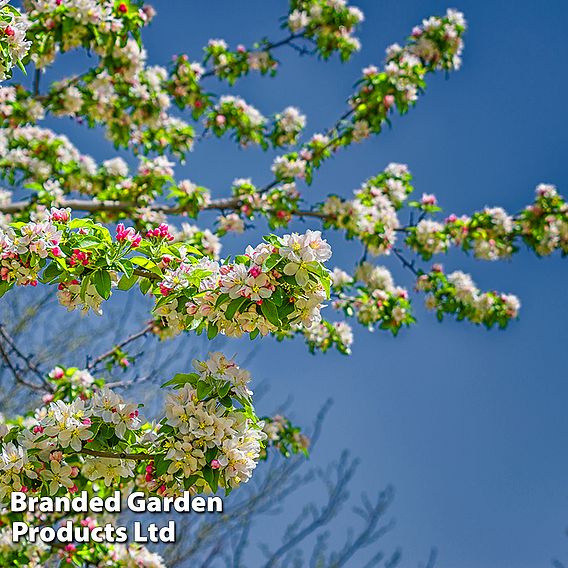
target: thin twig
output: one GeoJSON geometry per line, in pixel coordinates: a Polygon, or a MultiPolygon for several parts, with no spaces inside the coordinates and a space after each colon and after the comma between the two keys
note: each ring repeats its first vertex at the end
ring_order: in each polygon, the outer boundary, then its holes
{"type": "Polygon", "coordinates": [[[41,69],[37,69],[35,70],[33,88],[33,93],[34,97],[35,97],[39,96],[40,90],[41,69]]]}
{"type": "Polygon", "coordinates": [[[394,249],[395,248],[392,249],[395,255],[400,261],[404,267],[408,269],[416,276],[420,276],[421,272],[415,268],[414,262],[411,262],[406,259],[399,249],[394,249]]]}
{"type": "Polygon", "coordinates": [[[18,348],[15,342],[6,330],[4,326],[0,323],[0,335],[6,342],[12,350],[18,357],[24,361],[29,370],[35,374],[46,387],[51,387],[45,376],[38,367],[32,360],[32,356],[28,356],[24,355],[22,351],[18,348]]]}
{"type": "Polygon", "coordinates": [[[0,354],[6,365],[11,371],[15,381],[33,390],[40,391],[46,391],[45,387],[41,385],[37,385],[28,381],[24,379],[19,369],[12,362],[10,358],[8,353],[4,347],[1,341],[0,344],[0,354]]]}
{"type": "Polygon", "coordinates": [[[121,349],[132,342],[147,335],[152,329],[152,325],[146,325],[144,328],[133,334],[114,346],[113,348],[97,357],[87,365],[87,370],[91,371],[95,369],[99,364],[110,357],[119,349],[121,349]]]}

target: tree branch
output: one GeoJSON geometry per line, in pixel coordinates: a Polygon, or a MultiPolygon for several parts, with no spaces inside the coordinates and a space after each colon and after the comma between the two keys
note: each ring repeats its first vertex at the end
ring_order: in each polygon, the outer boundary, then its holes
{"type": "Polygon", "coordinates": [[[121,459],[126,459],[136,461],[154,460],[155,456],[150,454],[142,453],[131,454],[123,452],[124,453],[116,453],[103,451],[91,450],[84,448],[82,448],[80,452],[71,452],[74,453],[83,454],[96,457],[110,458],[121,459]]]}
{"type": "Polygon", "coordinates": [[[129,336],[125,339],[106,352],[100,355],[91,361],[87,366],[87,370],[93,370],[102,362],[113,355],[117,349],[121,349],[127,345],[145,336],[152,331],[152,325],[147,325],[137,332],[129,336]]]}
{"type": "Polygon", "coordinates": [[[46,387],[32,383],[28,381],[23,377],[21,372],[15,364],[11,360],[8,352],[0,340],[0,355],[4,361],[6,365],[10,370],[16,382],[25,386],[33,390],[46,392],[47,391],[46,387]]]}

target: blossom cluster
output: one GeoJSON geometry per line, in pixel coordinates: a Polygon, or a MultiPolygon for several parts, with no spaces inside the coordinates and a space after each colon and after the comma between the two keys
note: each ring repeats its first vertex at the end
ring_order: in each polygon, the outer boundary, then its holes
{"type": "Polygon", "coordinates": [[[348,5],[347,0],[292,0],[290,13],[286,25],[293,34],[303,33],[305,37],[311,39],[315,45],[318,54],[325,59],[330,57],[334,52],[338,52],[343,61],[349,59],[352,54],[360,49],[360,42],[353,34],[357,25],[365,19],[363,13],[359,8],[348,5]]]}
{"type": "Polygon", "coordinates": [[[14,128],[19,125],[29,123],[35,123],[45,117],[45,110],[42,104],[34,98],[30,96],[29,92],[21,85],[0,86],[0,124],[5,127],[9,127],[14,128]]]}
{"type": "Polygon", "coordinates": [[[331,255],[331,250],[319,231],[308,230],[303,236],[296,233],[279,238],[273,235],[266,238],[266,242],[254,247],[247,247],[245,255],[236,256],[234,263],[221,264],[204,258],[198,261],[184,255],[181,248],[179,258],[173,258],[166,268],[164,278],[158,285],[163,298],[157,301],[156,313],[167,322],[167,326],[173,330],[194,329],[199,333],[206,329],[209,339],[220,333],[236,338],[248,333],[251,338],[290,329],[294,325],[309,327],[321,320],[320,310],[322,303],[329,295],[329,275],[322,265],[331,255]]]}
{"type": "Polygon", "coordinates": [[[426,306],[430,309],[435,310],[439,321],[443,319],[444,314],[454,315],[458,321],[466,319],[476,324],[482,324],[488,328],[496,325],[501,328],[505,328],[511,320],[517,317],[520,307],[520,302],[516,296],[497,292],[482,292],[478,289],[470,276],[464,272],[456,271],[446,275],[440,265],[435,265],[430,272],[419,276],[416,284],[417,290],[426,292],[426,306]]]}
{"type": "Polygon", "coordinates": [[[325,217],[324,226],[345,230],[348,239],[356,238],[362,242],[372,255],[388,254],[396,241],[396,231],[401,226],[396,212],[413,188],[411,184],[412,177],[406,166],[402,164],[391,163],[381,174],[366,181],[361,188],[355,191],[353,200],[345,200],[337,196],[331,196],[321,205],[320,211],[325,217]]]}
{"type": "Polygon", "coordinates": [[[275,75],[279,62],[273,55],[274,49],[301,40],[307,40],[315,45],[316,53],[326,59],[338,52],[343,61],[348,60],[352,54],[360,49],[360,42],[353,34],[357,25],[363,21],[363,14],[359,8],[348,6],[346,0],[291,0],[288,15],[283,26],[288,28],[291,34],[288,38],[279,41],[259,40],[251,50],[240,44],[232,50],[223,39],[211,39],[205,49],[205,64],[211,63],[213,67],[211,73],[231,84],[235,83],[237,79],[246,75],[251,71],[257,71],[264,75],[275,75]]]}
{"type": "Polygon", "coordinates": [[[264,131],[264,127],[267,119],[255,108],[239,97],[229,95],[225,95],[220,98],[218,103],[213,107],[208,115],[206,125],[215,135],[220,136],[229,130],[233,132],[236,140],[241,146],[246,146],[250,144],[257,144],[266,146],[264,131]]]}
{"type": "MultiPolygon", "coordinates": [[[[307,457],[310,444],[310,439],[303,433],[299,427],[293,425],[289,419],[281,415],[274,415],[276,416],[263,418],[264,425],[263,430],[267,437],[266,443],[279,451],[284,457],[288,458],[295,454],[301,453],[307,457]]],[[[262,457],[268,457],[267,451],[265,451],[262,457]]]]}
{"type": "Polygon", "coordinates": [[[536,200],[515,215],[508,214],[502,207],[488,207],[470,216],[464,215],[460,216],[450,215],[442,222],[427,218],[422,219],[416,224],[407,228],[406,244],[427,261],[435,254],[446,252],[450,246],[457,246],[466,251],[472,251],[475,257],[484,260],[497,260],[509,257],[518,250],[521,241],[541,256],[548,255],[559,249],[564,256],[568,251],[568,206],[553,185],[541,184],[536,189],[536,200]]]}
{"type": "Polygon", "coordinates": [[[386,65],[382,71],[375,66],[370,66],[364,69],[358,92],[351,99],[352,113],[349,126],[341,133],[347,140],[357,142],[367,137],[372,133],[378,134],[388,120],[388,113],[395,108],[404,115],[417,100],[420,92],[425,89],[425,74],[438,70],[450,71],[459,69],[461,61],[460,56],[463,46],[462,36],[466,28],[466,23],[462,13],[449,9],[444,17],[431,17],[413,29],[409,42],[404,47],[394,44],[387,49],[386,65]]]}
{"type": "MultiPolygon", "coordinates": [[[[308,456],[309,439],[285,417],[280,415],[258,419],[252,407],[252,392],[249,387],[250,374],[220,353],[210,353],[206,360],[193,360],[194,372],[177,375],[165,385],[174,388],[166,398],[163,417],[146,423],[139,412],[141,406],[126,402],[119,395],[105,387],[104,379],[94,378],[88,370],[56,366],[47,376],[43,405],[31,412],[7,420],[0,414],[0,493],[4,502],[8,501],[10,492],[16,489],[37,496],[65,496],[86,490],[103,498],[111,494],[117,483],[126,491],[141,491],[148,495],[177,496],[185,489],[192,493],[216,491],[220,486],[228,493],[249,479],[258,461],[267,459],[270,446],[286,457],[299,453],[308,456]]],[[[116,521],[114,514],[89,515],[36,512],[23,513],[24,522],[57,528],[64,520],[73,522],[84,535],[80,540],[62,546],[43,542],[12,542],[10,526],[14,520],[22,520],[22,514],[3,508],[0,515],[0,556],[11,565],[40,566],[60,562],[78,565],[165,568],[163,559],[143,546],[91,541],[88,537],[94,529],[116,521]]]]}
{"type": "Polygon", "coordinates": [[[354,317],[362,324],[371,329],[377,328],[390,331],[393,335],[397,335],[402,326],[407,326],[414,322],[407,290],[395,285],[391,273],[386,267],[376,266],[368,262],[363,262],[357,268],[353,277],[337,267],[332,273],[332,288],[335,293],[333,304],[335,308],[343,311],[347,316],[354,317]]]}
{"type": "Polygon", "coordinates": [[[211,39],[204,49],[205,53],[204,64],[212,63],[213,67],[212,72],[219,78],[225,80],[231,85],[235,83],[237,79],[248,74],[251,71],[258,71],[264,75],[268,74],[275,75],[278,65],[278,61],[273,57],[272,52],[274,48],[273,44],[267,40],[263,40],[254,45],[254,49],[247,49],[244,45],[240,44],[232,51],[223,39],[211,39]]]}
{"type": "MultiPolygon", "coordinates": [[[[263,116],[240,100],[226,115],[215,111],[215,98],[200,87],[200,79],[210,74],[200,62],[190,62],[186,55],[177,56],[171,69],[146,65],[146,53],[136,42],[138,26],[145,24],[152,15],[149,8],[142,9],[132,2],[125,12],[102,1],[90,12],[88,8],[95,0],[80,3],[66,2],[54,12],[60,19],[45,21],[45,3],[34,2],[29,15],[40,33],[50,38],[42,43],[48,62],[59,46],[56,32],[61,21],[77,33],[65,35],[71,45],[63,45],[63,50],[92,43],[92,36],[105,37],[105,31],[92,32],[99,25],[123,30],[125,35],[98,48],[99,64],[83,74],[55,84],[41,100],[45,110],[60,115],[70,115],[92,126],[98,124],[104,126],[110,139],[118,146],[130,147],[144,153],[170,151],[182,158],[192,147],[195,137],[193,126],[169,113],[172,100],[180,108],[190,108],[194,120],[207,112],[206,126],[217,135],[231,132],[239,142],[280,146],[297,142],[297,134],[303,122],[301,116],[276,115],[272,129],[261,134],[258,123],[263,116]],[[84,11],[97,22],[87,24],[84,11]],[[110,23],[102,24],[108,16],[110,23]]],[[[316,51],[325,57],[338,50],[346,60],[359,43],[351,34],[356,24],[363,19],[362,13],[342,0],[303,0],[292,2],[289,22],[300,21],[303,31],[295,32],[288,40],[272,43],[263,40],[254,51],[248,51],[242,46],[232,53],[223,40],[211,40],[207,46],[204,64],[211,60],[215,65],[213,72],[232,81],[255,66],[266,72],[275,66],[270,51],[302,36],[316,44],[316,51]]],[[[465,23],[460,27],[458,15],[453,13],[443,18],[433,18],[441,27],[425,26],[424,37],[418,40],[413,36],[404,50],[420,52],[420,57],[428,58],[418,46],[433,41],[440,52],[430,58],[446,61],[456,53],[452,40],[442,41],[439,36],[450,33],[454,26],[460,42],[465,23]]],[[[372,102],[361,100],[373,90],[366,87],[351,98],[353,123],[348,122],[340,128],[330,143],[336,147],[360,140],[372,132],[379,132],[364,117],[366,107],[373,116],[372,102]]],[[[311,179],[311,169],[330,153],[325,148],[315,152],[309,143],[302,148],[308,156],[306,178],[311,179]]],[[[446,67],[426,61],[423,73],[446,67]]],[[[34,116],[13,114],[22,120],[35,120],[34,116]]],[[[386,115],[376,120],[383,121],[386,115]]]]}
{"type": "Polygon", "coordinates": [[[154,17],[154,10],[149,7],[142,7],[140,0],[130,0],[123,2],[115,2],[111,0],[24,0],[24,6],[30,23],[29,36],[32,40],[31,59],[40,68],[44,68],[53,62],[58,52],[65,52],[81,47],[105,57],[114,46],[125,42],[130,37],[139,38],[140,29],[154,17]]]}
{"type": "MultiPolygon", "coordinates": [[[[139,45],[139,30],[154,17],[154,10],[137,2],[114,3],[109,0],[88,0],[63,2],[28,0],[26,6],[31,24],[30,33],[34,41],[31,59],[40,67],[49,66],[58,51],[67,51],[81,46],[93,51],[99,56],[99,64],[83,74],[54,84],[41,101],[46,110],[55,114],[72,116],[93,126],[97,124],[104,126],[110,139],[118,146],[132,147],[145,153],[170,151],[182,157],[191,149],[194,138],[193,127],[168,112],[172,99],[179,108],[190,108],[195,120],[210,108],[207,124],[219,136],[227,130],[220,122],[224,119],[240,119],[234,125],[239,141],[248,142],[247,129],[258,129],[257,121],[263,118],[255,111],[249,114],[250,105],[239,105],[244,112],[215,113],[212,97],[199,86],[200,78],[209,74],[204,67],[211,61],[214,65],[212,72],[232,83],[239,77],[256,68],[263,73],[274,72],[277,64],[271,53],[273,49],[304,36],[300,33],[282,42],[260,41],[252,51],[238,45],[237,51],[230,51],[223,40],[211,40],[207,46],[203,63],[189,62],[186,55],[176,56],[172,69],[146,66],[146,53],[139,45]]],[[[348,33],[362,17],[359,9],[346,7],[344,2],[322,2],[322,7],[311,6],[313,13],[322,12],[305,31],[305,38],[313,40],[315,34],[327,40],[317,48],[328,56],[337,49],[345,60],[357,43],[348,33]]],[[[298,126],[277,116],[272,131],[265,133],[256,132],[251,141],[265,145],[269,141],[278,146],[296,142],[298,126]]],[[[22,120],[36,121],[36,117],[29,115],[17,115],[22,120]]]]}
{"type": "Polygon", "coordinates": [[[110,297],[113,288],[126,290],[138,283],[143,293],[151,292],[156,298],[155,313],[175,331],[194,330],[200,333],[205,330],[211,338],[218,333],[236,337],[248,332],[252,337],[286,329],[295,324],[310,325],[319,321],[321,304],[329,295],[329,274],[322,264],[331,257],[331,249],[319,231],[307,231],[303,236],[296,233],[282,237],[269,236],[266,242],[254,248],[250,247],[232,263],[221,263],[202,256],[200,251],[184,242],[176,242],[165,223],[143,236],[119,223],[114,241],[105,227],[86,219],[71,219],[69,210],[53,208],[42,222],[15,223],[6,230],[0,230],[0,292],[5,293],[14,285],[57,284],[59,301],[70,310],[79,309],[100,313],[102,302],[110,297]]]}
{"type": "Polygon", "coordinates": [[[249,480],[260,457],[266,436],[252,406],[252,392],[249,388],[250,374],[220,353],[210,353],[208,360],[194,360],[194,373],[177,375],[164,385],[174,389],[166,398],[163,415],[160,419],[147,423],[140,414],[141,405],[128,402],[83,370],[56,368],[49,377],[56,390],[44,396],[45,405],[20,420],[9,421],[1,426],[0,477],[0,499],[5,503],[12,491],[27,491],[40,495],[62,495],[94,487],[104,489],[120,483],[161,495],[179,495],[184,489],[194,492],[215,491],[220,487],[230,491],[249,480]]]}
{"type": "Polygon", "coordinates": [[[168,149],[182,158],[193,147],[194,128],[183,120],[170,114],[171,99],[167,89],[168,71],[162,66],[146,66],[147,53],[132,38],[123,46],[114,47],[112,62],[104,58],[97,67],[77,78],[72,78],[53,85],[44,104],[54,114],[76,117],[87,122],[89,126],[103,125],[109,138],[118,146],[131,147],[145,154],[152,152],[164,153],[168,149]],[[113,73],[113,67],[120,69],[120,73],[113,73]]]}
{"type": "Polygon", "coordinates": [[[353,332],[351,327],[346,321],[336,321],[332,322],[324,320],[308,328],[303,328],[300,330],[304,336],[310,352],[313,353],[320,351],[324,353],[334,346],[341,354],[348,355],[351,353],[351,346],[353,342],[353,332]]]}
{"type": "MultiPolygon", "coordinates": [[[[146,66],[146,53],[131,38],[122,45],[115,46],[111,54],[102,58],[99,65],[82,75],[54,85],[47,95],[41,98],[45,109],[56,114],[71,115],[92,125],[101,122],[116,145],[132,146],[143,152],[164,152],[168,150],[181,156],[190,148],[195,137],[192,126],[168,114],[172,98],[181,107],[189,103],[195,118],[206,112],[211,130],[219,135],[229,131],[239,141],[245,144],[254,142],[265,146],[295,143],[306,119],[293,106],[276,115],[272,127],[260,130],[259,123],[264,121],[257,111],[239,98],[222,97],[215,109],[215,98],[197,91],[197,83],[205,73],[203,66],[189,62],[185,56],[178,57],[173,70],[146,66]],[[191,84],[190,93],[185,93],[182,84],[187,79],[191,84]],[[227,104],[227,114],[216,112],[227,104]]],[[[59,168],[54,154],[50,154],[40,161],[41,172],[58,173],[58,182],[66,188],[83,191],[86,186],[101,199],[139,200],[147,201],[163,190],[162,180],[146,179],[139,182],[128,177],[124,180],[103,178],[88,156],[89,172],[80,167],[82,174],[96,178],[77,184],[69,179],[68,168],[59,168]]],[[[324,134],[316,134],[297,152],[278,157],[272,168],[277,180],[286,183],[302,177],[311,182],[313,170],[331,155],[331,150],[354,141],[349,123],[340,122],[337,129],[324,134]]],[[[32,122],[42,115],[44,108],[35,109],[33,113],[22,107],[24,99],[35,100],[30,96],[20,96],[12,103],[13,111],[5,113],[9,120],[27,120],[32,122]]],[[[321,3],[324,11],[354,12],[342,2],[318,2],[310,3],[317,14],[321,3]]],[[[45,175],[37,175],[33,172],[27,172],[27,180],[33,184],[45,182],[45,175]]],[[[15,173],[23,164],[6,161],[6,170],[15,173]]],[[[10,145],[25,152],[30,150],[23,139],[10,145]]],[[[60,139],[53,134],[41,133],[43,138],[60,139]]],[[[271,222],[278,224],[282,222],[268,212],[271,222]]],[[[362,132],[360,122],[354,130],[362,132]]],[[[289,219],[288,211],[283,211],[284,218],[289,219]]],[[[35,157],[36,146],[30,153],[35,157]]],[[[412,39],[407,48],[416,42],[412,39]]]]}
{"type": "Polygon", "coordinates": [[[10,77],[13,67],[17,65],[22,66],[22,61],[28,53],[31,43],[26,37],[26,33],[28,29],[28,21],[21,15],[19,11],[10,4],[10,0],[0,0],[0,82],[10,77]]]}
{"type": "Polygon", "coordinates": [[[236,212],[230,216],[231,222],[230,227],[223,221],[223,234],[230,231],[241,232],[245,228],[244,220],[253,219],[257,213],[265,217],[271,229],[279,227],[286,227],[297,212],[300,199],[300,194],[295,183],[283,183],[275,184],[267,190],[260,192],[250,178],[236,178],[232,184],[232,193],[236,212]]]}
{"type": "Polygon", "coordinates": [[[556,250],[560,250],[563,256],[568,254],[568,205],[563,197],[559,195],[555,187],[549,184],[540,184],[536,189],[536,199],[534,204],[527,207],[518,217],[518,221],[523,241],[537,253],[542,256],[548,255],[556,250]]]}

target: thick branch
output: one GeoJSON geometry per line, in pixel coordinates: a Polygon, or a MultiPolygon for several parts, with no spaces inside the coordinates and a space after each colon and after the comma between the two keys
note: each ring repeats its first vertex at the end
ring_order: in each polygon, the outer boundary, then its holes
{"type": "MultiPolygon", "coordinates": [[[[59,207],[65,208],[69,208],[76,211],[95,212],[126,212],[141,206],[133,202],[114,201],[108,200],[104,201],[80,199],[64,199],[59,202],[59,207]]],[[[240,202],[237,198],[218,199],[203,207],[203,209],[218,209],[220,210],[237,208],[240,202]]],[[[7,214],[16,213],[24,211],[33,203],[33,200],[25,200],[7,204],[0,207],[0,212],[7,214]]],[[[164,204],[152,204],[149,208],[153,211],[173,215],[183,214],[185,211],[183,207],[164,204]]]]}
{"type": "MultiPolygon", "coordinates": [[[[85,199],[64,199],[59,202],[59,206],[63,208],[69,208],[74,211],[95,212],[128,212],[139,206],[133,202],[113,201],[101,201],[85,199]]],[[[217,210],[222,211],[238,209],[242,204],[241,200],[237,198],[226,198],[212,201],[201,209],[204,210],[217,210]]],[[[162,204],[155,203],[148,206],[151,211],[162,213],[169,215],[180,215],[185,213],[186,209],[182,206],[162,204]]],[[[32,200],[25,200],[7,204],[0,207],[0,212],[7,214],[16,213],[24,211],[32,204],[32,200]]],[[[311,217],[324,219],[328,217],[319,211],[303,210],[292,211],[293,215],[300,217],[311,217]]]]}

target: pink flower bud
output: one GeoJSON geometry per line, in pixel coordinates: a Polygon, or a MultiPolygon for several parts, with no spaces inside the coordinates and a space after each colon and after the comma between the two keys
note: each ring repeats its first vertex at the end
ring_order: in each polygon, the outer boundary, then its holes
{"type": "Polygon", "coordinates": [[[259,276],[262,272],[261,268],[257,265],[254,265],[250,268],[249,273],[250,274],[255,278],[259,276]]]}
{"type": "Polygon", "coordinates": [[[432,194],[428,194],[424,193],[422,196],[421,201],[422,205],[436,205],[437,201],[436,197],[432,194]]]}
{"type": "Polygon", "coordinates": [[[62,379],[65,375],[65,374],[64,370],[60,367],[55,367],[55,368],[50,374],[51,378],[58,380],[62,379]]]}
{"type": "Polygon", "coordinates": [[[394,104],[395,103],[395,99],[394,95],[385,95],[383,99],[383,103],[387,110],[391,108],[394,104]]]}
{"type": "Polygon", "coordinates": [[[221,466],[220,462],[217,459],[213,459],[211,462],[211,468],[215,470],[220,468],[221,466]]]}

